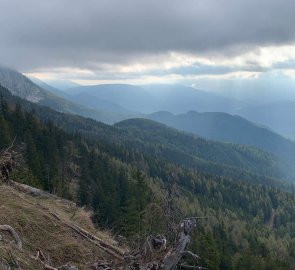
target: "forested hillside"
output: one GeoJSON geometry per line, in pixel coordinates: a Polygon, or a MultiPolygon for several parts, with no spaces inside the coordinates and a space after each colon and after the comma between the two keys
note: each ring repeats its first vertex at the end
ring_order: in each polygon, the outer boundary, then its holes
{"type": "Polygon", "coordinates": [[[149,121],[142,119],[127,120],[117,124],[113,127],[93,120],[73,115],[59,113],[48,108],[36,105],[13,96],[4,88],[0,88],[3,97],[12,104],[21,103],[23,108],[28,112],[32,111],[39,116],[43,122],[51,122],[64,130],[74,133],[82,134],[86,138],[101,144],[100,145],[105,151],[115,155],[123,157],[130,162],[135,162],[137,166],[141,166],[140,163],[144,156],[148,157],[151,156],[179,163],[186,167],[198,169],[213,174],[222,175],[239,179],[242,177],[249,180],[254,178],[269,181],[273,178],[292,178],[293,172],[292,168],[282,161],[270,154],[257,149],[235,144],[214,142],[190,135],[182,133],[155,122],[149,121]],[[132,156],[127,152],[132,149],[132,156]]]}
{"type": "MultiPolygon", "coordinates": [[[[251,122],[239,116],[236,116],[225,113],[215,112],[200,113],[193,111],[183,114],[175,115],[168,112],[159,112],[145,116],[148,118],[178,129],[184,131],[199,135],[208,139],[222,141],[231,142],[256,147],[264,150],[276,155],[292,165],[295,160],[295,145],[294,141],[289,140],[278,134],[266,127],[255,124],[255,116],[252,117],[251,122]]],[[[267,113],[270,117],[271,108],[268,108],[267,113]]],[[[283,123],[281,118],[280,120],[272,122],[279,123],[283,123]]],[[[259,114],[257,113],[257,119],[259,114]]]]}
{"type": "Polygon", "coordinates": [[[1,148],[8,147],[15,137],[14,150],[21,154],[17,159],[19,166],[12,176],[15,180],[35,186],[72,200],[93,210],[93,219],[97,226],[112,228],[113,232],[124,236],[135,245],[152,233],[165,233],[172,217],[167,215],[166,202],[167,196],[172,194],[173,218],[176,222],[187,216],[204,216],[207,218],[200,222],[193,238],[190,249],[202,257],[202,264],[210,269],[293,269],[295,253],[295,198],[291,192],[284,192],[285,184],[277,179],[282,173],[279,168],[280,161],[269,154],[258,150],[237,145],[218,143],[187,135],[153,122],[144,120],[130,120],[113,127],[75,116],[58,113],[11,96],[5,89],[1,88],[0,135],[1,148]]]}

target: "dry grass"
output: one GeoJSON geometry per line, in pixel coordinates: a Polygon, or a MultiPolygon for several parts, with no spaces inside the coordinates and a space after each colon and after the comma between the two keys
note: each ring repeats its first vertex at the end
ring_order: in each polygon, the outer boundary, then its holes
{"type": "Polygon", "coordinates": [[[65,221],[79,226],[89,231],[110,244],[116,244],[110,235],[104,232],[97,231],[92,224],[90,217],[91,213],[77,207],[72,203],[61,199],[33,197],[19,192],[12,188],[4,185],[0,185],[0,224],[7,224],[13,227],[17,231],[23,242],[24,252],[18,251],[13,243],[9,235],[5,235],[0,243],[0,270],[2,265],[8,262],[12,266],[15,259],[22,269],[43,269],[40,264],[30,257],[36,255],[36,251],[39,247],[48,259],[51,264],[55,266],[59,266],[71,262],[81,269],[89,269],[89,265],[99,260],[110,259],[109,255],[76,233],[64,224],[55,218],[50,212],[54,212],[65,221]]]}

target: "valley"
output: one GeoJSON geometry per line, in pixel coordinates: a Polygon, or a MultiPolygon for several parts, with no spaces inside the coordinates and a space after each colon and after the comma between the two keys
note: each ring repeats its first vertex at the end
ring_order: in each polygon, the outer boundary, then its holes
{"type": "MultiPolygon", "coordinates": [[[[81,116],[53,110],[43,105],[11,94],[8,88],[0,87],[1,98],[0,135],[1,148],[5,149],[15,139],[14,148],[18,155],[17,161],[19,168],[10,175],[12,180],[38,188],[72,201],[78,205],[86,207],[91,213],[91,221],[99,230],[110,229],[114,235],[122,235],[126,246],[136,249],[148,235],[166,232],[174,224],[189,216],[207,217],[198,223],[197,229],[194,233],[189,248],[202,258],[201,265],[210,269],[239,269],[250,262],[254,269],[266,269],[270,268],[289,269],[294,264],[293,255],[295,244],[292,233],[295,223],[294,173],[292,165],[293,142],[269,130],[238,117],[223,113],[205,113],[199,114],[192,112],[179,116],[164,112],[150,115],[153,120],[138,118],[133,118],[109,125],[81,116]],[[174,216],[166,215],[167,209],[165,202],[170,195],[172,197],[169,208],[174,216]],[[167,126],[154,121],[164,122],[167,126]],[[179,122],[184,126],[176,126],[179,122]],[[189,124],[195,122],[195,126],[189,124]]],[[[85,265],[82,260],[73,257],[67,259],[83,269],[85,265]]],[[[21,232],[19,225],[12,220],[6,220],[21,232]]],[[[61,257],[55,264],[60,265],[66,262],[61,257]]],[[[24,230],[22,237],[28,237],[32,234],[24,230]]],[[[85,248],[79,245],[79,249],[85,248]]]]}
{"type": "Polygon", "coordinates": [[[55,0],[47,1],[25,0],[0,0],[0,270],[295,270],[295,262],[295,1],[261,0],[160,0],[116,0],[84,1],[55,0]]]}

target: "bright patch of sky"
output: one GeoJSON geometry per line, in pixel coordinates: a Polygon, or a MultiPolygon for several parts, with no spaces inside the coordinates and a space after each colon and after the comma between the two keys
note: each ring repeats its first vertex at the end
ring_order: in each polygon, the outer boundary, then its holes
{"type": "Polygon", "coordinates": [[[198,57],[191,54],[177,53],[175,52],[163,55],[146,57],[137,62],[125,64],[102,64],[93,69],[83,69],[67,67],[59,68],[44,69],[39,72],[28,72],[27,75],[35,77],[45,81],[56,79],[64,79],[87,85],[105,83],[122,83],[137,84],[160,83],[180,83],[190,85],[197,85],[197,80],[213,80],[256,79],[265,78],[265,73],[269,77],[277,78],[286,77],[295,78],[295,45],[287,45],[289,46],[265,47],[259,48],[247,53],[231,57],[225,57],[221,55],[214,55],[198,57]]]}

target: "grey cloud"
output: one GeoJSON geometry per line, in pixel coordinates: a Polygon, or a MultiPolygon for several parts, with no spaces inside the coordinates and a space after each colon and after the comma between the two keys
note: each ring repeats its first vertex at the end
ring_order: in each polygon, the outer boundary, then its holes
{"type": "Polygon", "coordinates": [[[86,0],[52,0],[48,1],[28,0],[0,0],[0,62],[25,71],[30,71],[44,68],[68,66],[95,69],[100,63],[129,63],[144,56],[162,54],[172,51],[193,53],[199,55],[208,55],[213,56],[217,54],[229,55],[251,50],[258,46],[287,44],[295,41],[294,17],[295,1],[287,0],[152,0],[86,0]]]}

